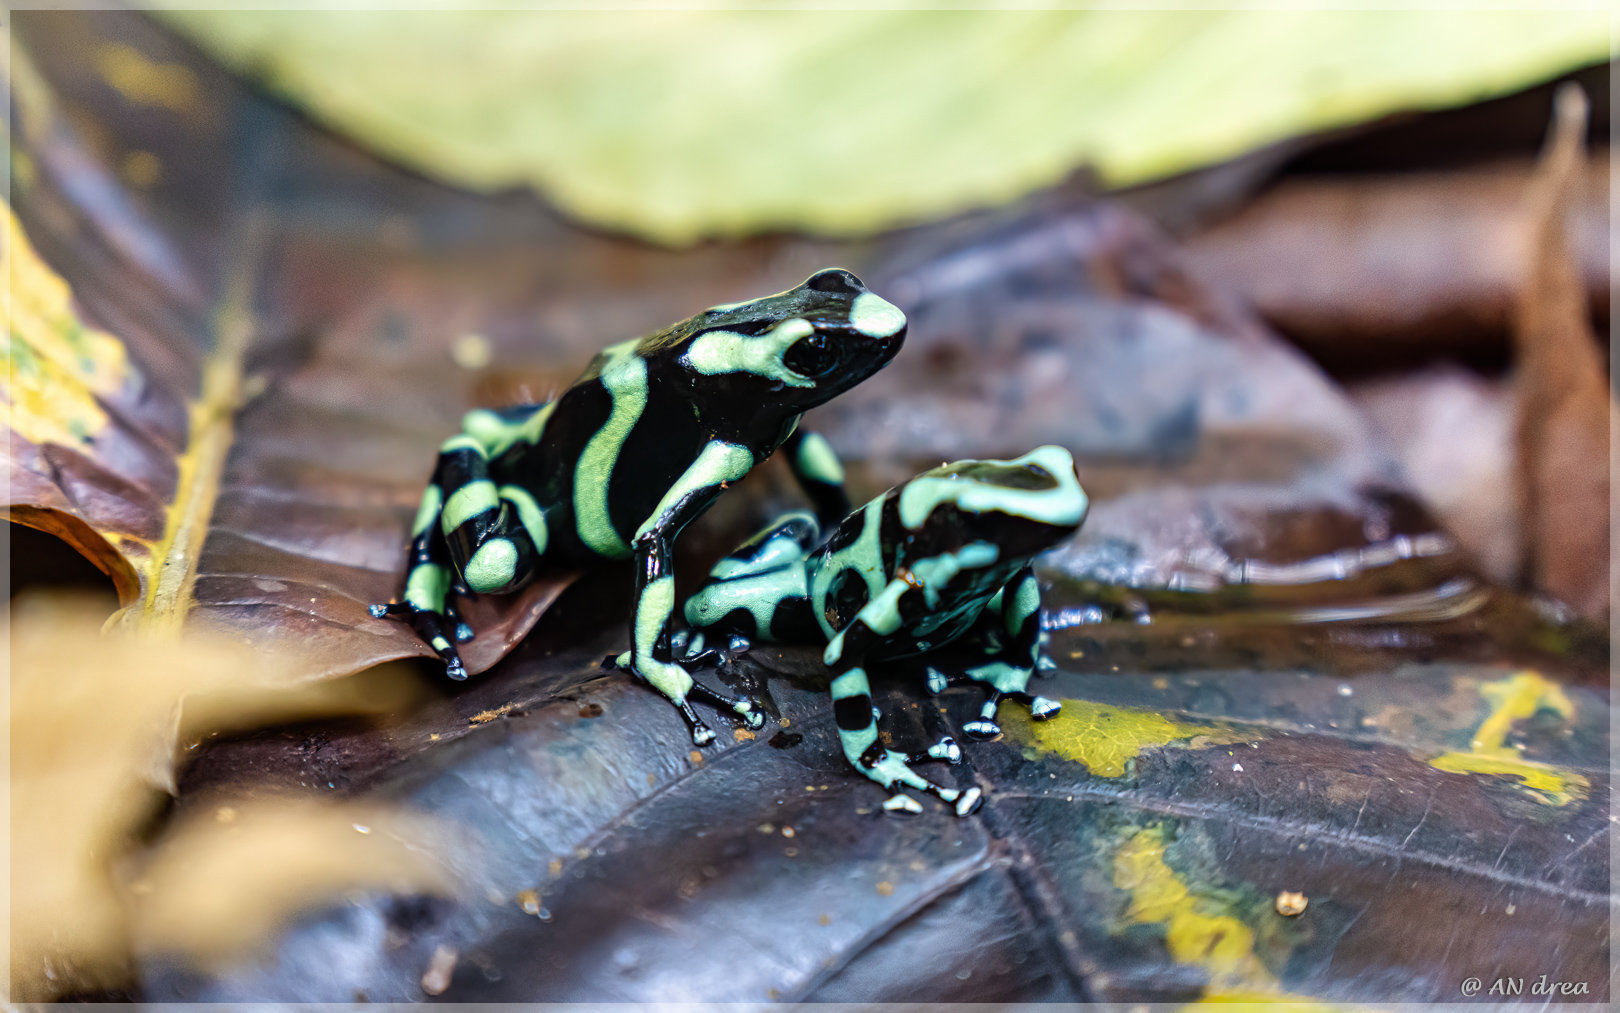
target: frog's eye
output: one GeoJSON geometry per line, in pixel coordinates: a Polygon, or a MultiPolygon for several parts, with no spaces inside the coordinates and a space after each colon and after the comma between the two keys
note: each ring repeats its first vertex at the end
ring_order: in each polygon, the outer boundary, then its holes
{"type": "Polygon", "coordinates": [[[855,295],[866,290],[863,283],[851,273],[840,269],[826,269],[812,276],[806,281],[805,287],[817,292],[855,295]]]}
{"type": "Polygon", "coordinates": [[[830,347],[825,337],[819,333],[814,333],[794,343],[783,356],[784,365],[797,374],[807,377],[819,377],[829,372],[837,365],[838,357],[835,350],[830,347]]]}

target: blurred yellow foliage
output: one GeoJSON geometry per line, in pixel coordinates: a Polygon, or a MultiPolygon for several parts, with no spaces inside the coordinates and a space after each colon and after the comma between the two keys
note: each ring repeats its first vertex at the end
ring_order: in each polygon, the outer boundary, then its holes
{"type": "Polygon", "coordinates": [[[1281,139],[1365,121],[1391,112],[1467,103],[1608,58],[1610,24],[1605,10],[939,10],[935,4],[870,11],[797,9],[681,10],[662,4],[621,11],[539,10],[482,2],[461,10],[360,11],[172,10],[163,15],[223,60],[394,159],[457,184],[488,188],[528,184],[580,218],[670,243],[775,229],[860,233],[1010,200],[1090,164],[1111,184],[1132,184],[1216,162],[1281,139]]]}
{"type": "Polygon", "coordinates": [[[12,998],[29,1002],[121,984],[129,973],[134,925],[142,946],[210,960],[241,951],[290,916],[344,889],[441,890],[445,875],[432,861],[432,836],[420,821],[375,805],[353,806],[252,795],[236,802],[217,801],[235,814],[230,821],[186,819],[147,848],[137,835],[158,810],[161,788],[171,785],[179,737],[317,715],[381,713],[404,706],[418,688],[404,678],[376,676],[363,694],[343,680],[279,689],[296,683],[283,660],[223,639],[161,639],[117,627],[101,633],[105,612],[65,599],[33,598],[13,602],[10,645],[10,968],[12,998]],[[362,835],[352,828],[357,821],[374,832],[362,835]]]}

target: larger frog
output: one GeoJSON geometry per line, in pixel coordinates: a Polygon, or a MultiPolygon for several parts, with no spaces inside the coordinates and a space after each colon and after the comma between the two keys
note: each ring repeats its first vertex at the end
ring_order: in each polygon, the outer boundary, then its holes
{"type": "Polygon", "coordinates": [[[413,526],[402,602],[372,606],[373,614],[406,620],[440,656],[453,680],[467,677],[455,644],[474,635],[455,610],[458,594],[513,592],[546,564],[572,566],[635,557],[630,649],[623,665],[678,707],[699,746],[714,738],[688,702],[693,695],[741,714],[756,728],[761,721],[753,700],[720,694],[696,683],[672,655],[669,638],[675,599],[671,549],[678,533],[721,492],[780,447],[820,515],[830,523],[849,509],[840,464],[823,437],[797,430],[800,415],[871,376],[899,352],[907,326],[903,313],[845,270],[826,268],[793,289],[758,299],[715,307],[643,337],[604,348],[570,387],[551,402],[468,412],[460,433],[444,443],[413,526]]]}
{"type": "MultiPolygon", "coordinates": [[[[680,638],[689,659],[715,656],[703,643],[706,632],[783,642],[827,642],[823,660],[832,670],[831,694],[843,752],[856,769],[894,793],[884,807],[915,812],[920,806],[902,790],[907,787],[934,793],[965,816],[981,801],[979,788],[950,789],[921,776],[909,764],[929,759],[959,760],[961,751],[948,737],[924,753],[907,755],[886,748],[879,738],[867,670],[878,662],[930,652],[954,641],[976,641],[984,656],[964,674],[989,689],[979,714],[963,727],[968,736],[984,739],[1000,735],[996,709],[1005,697],[1027,701],[1036,720],[1056,716],[1058,702],[1026,692],[1040,658],[1040,595],[1031,560],[1078,530],[1089,507],[1067,450],[1045,445],[1015,460],[962,460],[926,472],[876,498],[843,520],[820,549],[818,523],[807,514],[789,514],[714,566],[709,581],[687,600],[684,612],[694,631],[680,638]]],[[[944,688],[945,675],[930,665],[928,686],[936,692],[944,688]]]]}

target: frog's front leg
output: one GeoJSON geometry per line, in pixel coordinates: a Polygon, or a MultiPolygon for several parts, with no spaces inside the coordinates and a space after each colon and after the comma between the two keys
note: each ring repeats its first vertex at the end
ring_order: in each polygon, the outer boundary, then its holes
{"type": "Polygon", "coordinates": [[[827,440],[819,434],[799,428],[784,443],[782,448],[791,470],[813,505],[820,524],[830,532],[850,511],[851,506],[845,486],[845,474],[841,462],[827,440]]]}
{"type": "Polygon", "coordinates": [[[632,648],[618,659],[620,667],[629,670],[668,698],[686,719],[696,745],[707,745],[715,735],[693,710],[687,698],[693,695],[744,716],[752,728],[764,723],[754,700],[728,697],[694,682],[684,667],[674,661],[671,640],[671,620],[675,605],[675,585],[672,570],[672,543],[683,527],[717,496],[724,484],[741,479],[756,461],[748,448],[716,439],[705,446],[694,462],[669,490],[652,515],[638,531],[632,543],[635,566],[635,601],[631,627],[632,648]]]}
{"type": "Polygon", "coordinates": [[[1058,715],[1061,705],[1057,700],[1028,694],[1027,686],[1038,663],[1041,640],[1039,587],[1031,566],[1025,565],[986,608],[983,622],[993,623],[984,640],[994,655],[993,660],[966,670],[970,679],[989,685],[990,691],[977,719],[967,722],[963,729],[968,736],[977,739],[993,739],[1002,733],[996,718],[1001,699],[1010,697],[1027,701],[1034,719],[1045,720],[1058,715]]]}
{"type": "Polygon", "coordinates": [[[911,768],[910,763],[929,758],[958,762],[961,750],[948,738],[923,755],[906,755],[884,747],[876,731],[878,714],[873,705],[868,678],[864,669],[856,665],[835,677],[831,684],[834,714],[843,750],[850,763],[866,776],[894,794],[883,805],[890,812],[920,813],[921,806],[901,789],[907,787],[928,792],[953,805],[957,815],[964,816],[976,811],[982,800],[981,790],[975,786],[964,791],[944,786],[923,777],[911,768]]]}
{"type": "MultiPolygon", "coordinates": [[[[919,812],[918,803],[900,789],[905,786],[929,792],[953,805],[959,817],[975,811],[983,798],[976,785],[964,791],[940,785],[914,772],[908,764],[923,759],[922,755],[909,756],[883,747],[878,739],[874,706],[862,659],[908,618],[914,618],[929,607],[925,591],[914,579],[894,578],[854,616],[831,640],[823,656],[824,663],[841,672],[831,684],[837,726],[845,755],[858,770],[895,794],[884,805],[890,811],[919,812]]],[[[927,757],[958,762],[961,750],[948,738],[928,751],[927,757]]]]}

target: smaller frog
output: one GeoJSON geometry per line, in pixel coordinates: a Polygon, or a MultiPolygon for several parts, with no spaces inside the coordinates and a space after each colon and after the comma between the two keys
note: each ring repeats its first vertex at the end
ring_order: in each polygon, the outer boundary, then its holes
{"type": "MultiPolygon", "coordinates": [[[[980,789],[951,789],[920,776],[909,765],[932,759],[960,762],[960,749],[948,736],[922,754],[900,754],[881,745],[868,679],[869,665],[926,653],[961,639],[976,638],[986,657],[964,673],[990,690],[977,718],[963,726],[970,738],[989,739],[1001,734],[995,719],[1000,701],[1010,697],[1025,701],[1039,721],[1057,715],[1059,702],[1026,692],[1040,659],[1040,593],[1032,567],[1033,558],[1076,532],[1089,508],[1068,451],[1049,444],[1013,460],[962,460],[927,471],[874,499],[839,523],[823,546],[816,520],[807,513],[791,513],[749,540],[713,568],[708,582],[685,602],[685,617],[694,629],[681,638],[689,661],[717,656],[704,642],[706,632],[731,634],[730,651],[741,651],[749,638],[778,642],[827,642],[823,660],[832,670],[831,696],[844,754],[859,771],[894,793],[884,805],[888,811],[918,812],[922,808],[903,788],[932,792],[964,816],[978,808],[980,789]]],[[[929,666],[928,688],[937,693],[946,687],[946,675],[929,666]]]]}

